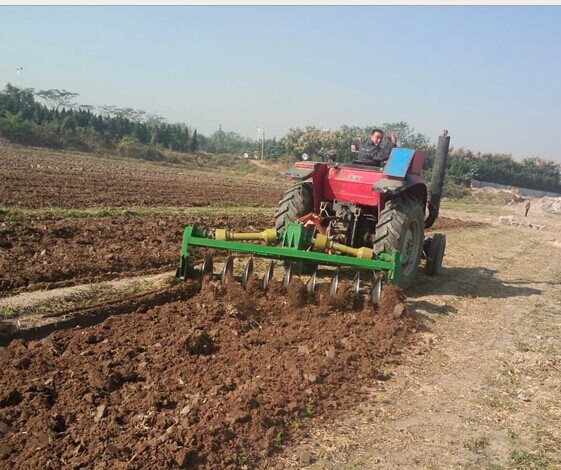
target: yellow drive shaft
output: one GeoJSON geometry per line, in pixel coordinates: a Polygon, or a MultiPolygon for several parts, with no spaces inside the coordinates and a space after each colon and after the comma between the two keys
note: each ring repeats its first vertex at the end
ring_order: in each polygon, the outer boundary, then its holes
{"type": "Polygon", "coordinates": [[[265,242],[268,244],[273,244],[277,242],[277,232],[274,228],[272,229],[267,229],[261,232],[239,233],[232,232],[228,230],[224,229],[216,229],[215,234],[215,239],[222,241],[229,241],[252,240],[260,240],[265,242]]]}
{"type": "Polygon", "coordinates": [[[330,249],[343,254],[361,259],[372,259],[374,254],[373,250],[366,247],[362,247],[357,249],[332,241],[326,236],[321,234],[317,234],[313,242],[312,249],[319,252],[324,252],[330,249]]]}

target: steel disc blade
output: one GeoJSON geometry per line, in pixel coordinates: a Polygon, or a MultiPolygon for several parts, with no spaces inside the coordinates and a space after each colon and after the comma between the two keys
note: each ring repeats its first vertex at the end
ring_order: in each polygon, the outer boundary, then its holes
{"type": "Polygon", "coordinates": [[[353,295],[358,296],[360,288],[360,271],[357,271],[353,281],[352,288],[353,295]]]}
{"type": "Polygon", "coordinates": [[[288,288],[289,285],[291,280],[292,274],[292,264],[289,264],[286,269],[283,284],[285,288],[288,288]]]}
{"type": "Polygon", "coordinates": [[[244,270],[244,272],[242,278],[242,285],[245,289],[246,288],[249,278],[253,272],[253,259],[251,256],[248,261],[244,270]]]}
{"type": "Polygon", "coordinates": [[[379,302],[382,286],[382,281],[381,277],[375,277],[374,284],[371,291],[371,295],[372,305],[377,306],[379,302]]]}
{"type": "Polygon", "coordinates": [[[201,273],[203,277],[207,274],[213,274],[213,258],[211,254],[207,253],[205,256],[201,269],[201,273]]]}
{"type": "Polygon", "coordinates": [[[182,280],[185,280],[190,277],[193,277],[194,271],[191,265],[190,264],[190,258],[187,256],[182,256],[181,259],[181,268],[178,268],[178,274],[182,280]]]}
{"type": "Polygon", "coordinates": [[[263,280],[263,290],[266,291],[268,287],[270,281],[273,276],[273,274],[275,263],[274,261],[271,261],[265,273],[263,280]]]}
{"type": "Polygon", "coordinates": [[[224,264],[221,274],[221,282],[223,285],[227,283],[227,278],[232,276],[233,274],[233,258],[232,256],[228,256],[224,264]]]}
{"type": "Polygon", "coordinates": [[[332,297],[336,297],[339,285],[339,269],[337,269],[333,277],[331,282],[330,293],[332,297]]]}
{"type": "Polygon", "coordinates": [[[317,269],[315,269],[307,284],[307,288],[309,293],[314,293],[315,291],[316,286],[317,282],[317,269]]]}

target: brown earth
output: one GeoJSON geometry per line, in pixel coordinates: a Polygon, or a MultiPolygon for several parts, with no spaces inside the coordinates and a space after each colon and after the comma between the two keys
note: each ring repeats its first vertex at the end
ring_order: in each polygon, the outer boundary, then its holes
{"type": "Polygon", "coordinates": [[[3,373],[0,379],[0,465],[6,468],[141,468],[239,468],[245,466],[275,468],[269,457],[307,432],[315,422],[333,418],[356,404],[367,391],[373,380],[380,379],[379,366],[396,354],[420,325],[409,315],[399,292],[388,287],[377,311],[368,306],[342,312],[318,300],[299,305],[277,285],[266,295],[255,289],[248,296],[236,283],[226,288],[211,281],[196,295],[149,309],[140,305],[135,313],[108,318],[101,324],[82,329],[57,332],[38,342],[16,340],[0,351],[3,373]]]}
{"type": "Polygon", "coordinates": [[[207,227],[220,227],[227,226],[235,230],[262,230],[272,224],[271,220],[254,215],[230,217],[203,217],[177,216],[152,218],[146,217],[111,217],[87,219],[45,220],[38,221],[0,222],[0,296],[12,295],[24,289],[54,288],[127,276],[144,275],[176,269],[179,258],[184,227],[194,223],[207,227]]]}
{"type": "Polygon", "coordinates": [[[37,149],[4,147],[0,146],[0,174],[4,183],[0,186],[0,205],[7,206],[34,208],[56,206],[61,208],[156,206],[206,206],[226,201],[232,204],[253,203],[275,206],[288,185],[287,181],[268,179],[265,192],[263,178],[235,174],[225,171],[211,171],[177,165],[152,164],[147,162],[126,160],[105,156],[94,157],[89,154],[84,154],[37,149]]]}
{"type": "Polygon", "coordinates": [[[425,231],[428,233],[438,231],[447,231],[453,229],[458,229],[472,227],[482,227],[486,225],[486,223],[478,221],[472,220],[465,220],[458,218],[454,218],[450,217],[440,216],[430,228],[425,231]]]}
{"type": "Polygon", "coordinates": [[[443,214],[489,220],[490,224],[479,228],[466,228],[447,231],[447,249],[442,272],[434,277],[420,276],[408,293],[407,308],[420,317],[428,330],[416,335],[415,343],[401,355],[399,364],[389,364],[383,371],[390,379],[376,385],[375,390],[350,412],[334,421],[318,424],[294,446],[288,447],[282,457],[285,469],[392,469],[549,470],[561,468],[561,313],[561,218],[544,218],[547,229],[538,230],[525,226],[507,226],[500,223],[498,207],[464,207],[455,202],[448,202],[443,214]]]}

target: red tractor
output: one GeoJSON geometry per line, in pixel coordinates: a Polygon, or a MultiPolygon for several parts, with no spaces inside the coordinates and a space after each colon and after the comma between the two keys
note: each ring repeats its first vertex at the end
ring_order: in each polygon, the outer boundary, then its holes
{"type": "Polygon", "coordinates": [[[286,173],[287,177],[301,182],[287,190],[275,215],[276,221],[275,228],[281,236],[288,224],[298,222],[337,243],[355,248],[366,247],[373,248],[375,256],[396,250],[402,254],[402,269],[399,284],[404,289],[411,285],[421,259],[426,259],[425,273],[431,275],[438,273],[444,255],[446,240],[444,235],[438,233],[425,240],[424,231],[432,225],[438,216],[439,207],[450,137],[446,134],[439,137],[433,171],[430,194],[421,176],[425,156],[423,152],[402,148],[394,148],[384,168],[368,165],[299,161],[286,173]]]}

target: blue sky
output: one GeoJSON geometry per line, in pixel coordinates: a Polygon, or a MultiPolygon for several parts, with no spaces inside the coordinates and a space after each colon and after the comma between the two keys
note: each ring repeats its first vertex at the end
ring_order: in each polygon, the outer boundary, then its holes
{"type": "Polygon", "coordinates": [[[517,159],[534,156],[561,161],[561,6],[446,6],[275,6],[190,6],[14,7],[0,6],[0,88],[9,82],[38,90],[57,88],[79,93],[78,103],[136,108],[165,117],[170,122],[183,122],[208,136],[219,127],[256,139],[256,127],[265,128],[266,137],[281,137],[292,127],[310,125],[334,129],[344,124],[364,126],[403,121],[434,141],[443,128],[449,130],[452,145],[476,151],[510,153],[517,159]],[[16,68],[23,67],[18,79],[16,68]]]}

